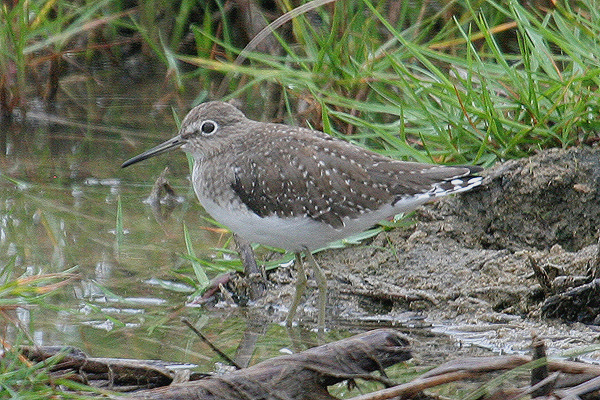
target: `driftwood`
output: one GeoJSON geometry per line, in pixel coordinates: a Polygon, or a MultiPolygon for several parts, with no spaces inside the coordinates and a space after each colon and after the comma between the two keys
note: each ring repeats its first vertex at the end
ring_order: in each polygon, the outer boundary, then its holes
{"type": "MultiPolygon", "coordinates": [[[[21,351],[24,356],[31,361],[38,362],[49,362],[48,371],[53,378],[65,378],[91,386],[115,391],[124,392],[146,388],[162,387],[170,384],[175,380],[179,379],[175,370],[178,365],[157,360],[137,360],[106,358],[97,358],[89,357],[81,351],[73,348],[53,346],[40,347],[36,346],[22,346],[21,351]]],[[[191,373],[185,380],[201,379],[207,374],[191,373]]]]}
{"type": "Polygon", "coordinates": [[[89,357],[78,349],[55,347],[22,346],[21,352],[28,360],[36,362],[47,362],[49,375],[83,383],[92,386],[122,392],[138,391],[130,399],[243,399],[331,399],[327,392],[327,386],[338,382],[357,378],[380,381],[388,385],[392,384],[385,376],[383,369],[394,364],[411,358],[407,340],[395,330],[382,329],[364,333],[347,339],[310,349],[298,354],[276,357],[250,367],[219,376],[198,373],[176,374],[175,370],[183,371],[179,365],[156,360],[135,360],[89,357]],[[381,371],[381,376],[369,375],[374,371],[381,371]]]}
{"type": "MultiPolygon", "coordinates": [[[[515,355],[514,356],[469,357],[453,360],[436,368],[431,370],[410,382],[353,398],[351,400],[380,400],[396,398],[410,399],[426,389],[435,387],[443,384],[482,377],[492,372],[515,369],[533,361],[532,357],[515,355]]],[[[547,368],[554,373],[532,386],[521,389],[514,389],[510,393],[503,390],[481,398],[492,399],[518,399],[530,393],[535,393],[542,388],[549,394],[535,399],[564,399],[579,400],[579,396],[600,390],[600,366],[568,361],[548,361],[547,368]]],[[[593,399],[599,399],[597,395],[593,399]]],[[[495,388],[489,387],[490,391],[495,388]]]]}
{"type": "Polygon", "coordinates": [[[172,385],[168,387],[137,392],[129,399],[308,399],[334,399],[327,393],[327,386],[345,380],[359,378],[369,380],[377,380],[389,385],[390,383],[383,373],[383,369],[394,364],[411,358],[407,340],[394,330],[381,329],[354,336],[347,339],[313,348],[297,354],[282,356],[270,359],[255,365],[226,375],[214,376],[194,382],[172,385]],[[382,376],[369,375],[374,371],[380,371],[382,376]]]}

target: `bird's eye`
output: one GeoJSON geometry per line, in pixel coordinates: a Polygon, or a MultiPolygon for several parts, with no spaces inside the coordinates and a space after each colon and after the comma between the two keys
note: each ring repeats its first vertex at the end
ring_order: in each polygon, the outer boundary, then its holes
{"type": "Polygon", "coordinates": [[[216,132],[218,127],[217,123],[211,120],[205,120],[207,121],[203,121],[200,127],[200,128],[202,135],[206,136],[210,136],[216,132]]]}

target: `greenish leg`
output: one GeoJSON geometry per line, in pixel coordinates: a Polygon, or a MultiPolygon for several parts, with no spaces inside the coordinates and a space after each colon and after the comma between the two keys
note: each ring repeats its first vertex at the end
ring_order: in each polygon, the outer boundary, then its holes
{"type": "Polygon", "coordinates": [[[297,311],[298,306],[307,286],[307,279],[300,253],[295,253],[296,262],[297,268],[297,278],[295,290],[294,298],[289,310],[286,320],[286,326],[291,327],[295,316],[297,311]]]}
{"type": "Polygon", "coordinates": [[[327,297],[327,281],[324,273],[314,258],[314,257],[310,251],[306,249],[304,252],[309,263],[313,269],[315,274],[315,278],[319,292],[318,307],[318,320],[317,327],[320,332],[324,332],[325,324],[324,322],[325,318],[325,313],[327,297]]]}

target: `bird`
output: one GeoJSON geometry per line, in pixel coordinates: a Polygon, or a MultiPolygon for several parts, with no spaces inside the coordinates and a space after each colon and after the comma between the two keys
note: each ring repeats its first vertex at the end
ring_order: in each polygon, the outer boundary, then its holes
{"type": "Polygon", "coordinates": [[[252,120],[231,104],[219,101],[209,101],[192,108],[183,120],[176,136],[124,162],[122,168],[178,148],[191,155],[194,161],[191,173],[193,190],[207,214],[246,241],[284,249],[294,253],[298,272],[295,294],[285,322],[290,327],[307,284],[302,258],[303,254],[313,270],[318,289],[318,328],[324,328],[327,280],[311,253],[333,242],[366,230],[384,219],[413,210],[440,197],[473,189],[482,183],[479,166],[451,166],[396,160],[317,130],[277,123],[269,123],[252,120]]]}

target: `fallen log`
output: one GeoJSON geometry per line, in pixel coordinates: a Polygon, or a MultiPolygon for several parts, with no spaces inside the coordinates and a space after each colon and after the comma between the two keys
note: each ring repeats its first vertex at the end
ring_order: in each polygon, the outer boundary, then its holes
{"type": "Polygon", "coordinates": [[[368,332],[346,339],[313,348],[297,354],[282,356],[270,359],[245,369],[235,371],[227,375],[211,376],[201,380],[172,385],[167,387],[140,391],[130,395],[128,399],[144,400],[159,399],[163,400],[214,399],[292,399],[315,400],[333,399],[326,390],[328,386],[344,380],[354,379],[375,380],[391,385],[390,381],[385,377],[384,368],[411,358],[407,340],[396,331],[387,328],[368,332]],[[370,375],[374,371],[381,371],[381,376],[370,375]]]}

